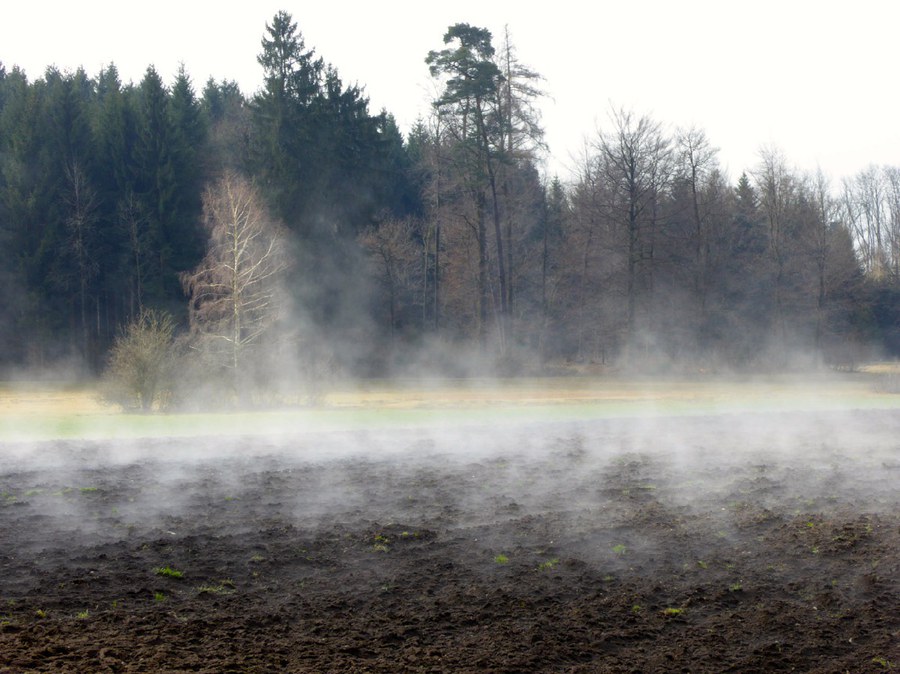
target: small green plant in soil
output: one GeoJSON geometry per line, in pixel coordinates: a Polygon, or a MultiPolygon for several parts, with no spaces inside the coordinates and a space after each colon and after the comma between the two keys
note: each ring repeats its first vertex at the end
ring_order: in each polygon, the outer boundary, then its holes
{"type": "Polygon", "coordinates": [[[373,550],[381,552],[388,552],[389,549],[388,544],[390,542],[389,539],[381,534],[376,534],[374,538],[373,550]]]}
{"type": "Polygon", "coordinates": [[[157,602],[163,602],[167,599],[166,598],[165,594],[161,592],[155,592],[154,595],[154,601],[157,602]]]}
{"type": "Polygon", "coordinates": [[[625,554],[627,550],[626,546],[622,544],[618,544],[612,547],[612,551],[617,555],[621,556],[625,554]]]}
{"type": "Polygon", "coordinates": [[[89,616],[89,610],[85,610],[78,613],[77,613],[76,617],[79,619],[87,619],[89,616]]]}
{"type": "Polygon", "coordinates": [[[41,609],[39,609],[35,611],[35,617],[40,618],[38,619],[43,619],[47,617],[47,612],[41,609]]]}
{"type": "Polygon", "coordinates": [[[99,488],[95,487],[83,487],[78,490],[83,494],[94,493],[99,492],[99,488]]]}
{"type": "Polygon", "coordinates": [[[704,561],[700,560],[699,559],[697,563],[699,567],[703,569],[707,569],[708,567],[708,563],[704,561]]]}
{"type": "Polygon", "coordinates": [[[538,571],[548,571],[552,569],[559,564],[559,559],[553,557],[553,559],[543,562],[538,565],[538,571]]]}
{"type": "Polygon", "coordinates": [[[873,657],[871,663],[878,665],[885,669],[889,670],[893,670],[893,663],[885,658],[883,657],[873,657]]]}
{"type": "Polygon", "coordinates": [[[158,568],[154,570],[154,574],[175,579],[180,579],[184,576],[183,572],[173,568],[167,565],[167,566],[158,568]]]}
{"type": "Polygon", "coordinates": [[[631,612],[636,614],[641,612],[642,610],[642,606],[638,604],[634,604],[631,608],[631,612]]]}
{"type": "Polygon", "coordinates": [[[732,592],[737,592],[742,590],[742,586],[741,582],[736,582],[729,585],[729,591],[732,592]]]}
{"type": "Polygon", "coordinates": [[[663,615],[667,617],[674,617],[680,615],[684,612],[684,608],[666,607],[662,612],[663,615]]]}
{"type": "Polygon", "coordinates": [[[501,553],[494,557],[494,562],[501,565],[508,564],[509,560],[507,555],[501,553]]]}

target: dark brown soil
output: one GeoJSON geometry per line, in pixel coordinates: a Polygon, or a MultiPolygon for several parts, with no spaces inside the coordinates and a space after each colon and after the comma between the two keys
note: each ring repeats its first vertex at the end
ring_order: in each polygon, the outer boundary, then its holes
{"type": "Polygon", "coordinates": [[[900,667],[900,421],[892,411],[826,415],[797,414],[643,420],[335,434],[297,434],[288,439],[157,439],[136,443],[88,442],[0,447],[0,672],[883,672],[900,667]],[[165,566],[184,573],[180,579],[159,573],[165,566]]]}

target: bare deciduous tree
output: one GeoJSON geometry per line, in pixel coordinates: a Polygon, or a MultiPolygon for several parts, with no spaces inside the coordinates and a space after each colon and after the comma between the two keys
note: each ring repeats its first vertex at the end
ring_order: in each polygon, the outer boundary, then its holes
{"type": "Polygon", "coordinates": [[[418,264],[421,256],[420,247],[414,240],[417,224],[409,219],[402,220],[387,220],[379,226],[367,229],[360,237],[360,243],[371,258],[377,282],[381,285],[386,297],[388,308],[391,340],[393,340],[400,322],[400,316],[407,305],[412,304],[416,286],[422,283],[417,277],[422,271],[418,264]]]}
{"type": "Polygon", "coordinates": [[[773,270],[773,294],[775,327],[782,343],[786,341],[787,334],[786,319],[786,292],[789,272],[789,247],[792,242],[792,229],[793,223],[790,214],[796,200],[798,186],[796,178],[788,168],[783,154],[775,148],[763,148],[760,153],[761,162],[753,175],[756,181],[762,212],[765,218],[768,230],[768,251],[773,270]]]}
{"type": "Polygon", "coordinates": [[[596,148],[599,156],[601,177],[610,193],[605,209],[613,225],[625,237],[627,254],[627,344],[632,345],[637,333],[637,312],[640,304],[648,305],[653,288],[654,258],[659,222],[659,206],[670,179],[672,156],[671,146],[659,123],[645,116],[637,118],[629,111],[619,110],[612,113],[613,129],[600,135],[596,148]]]}
{"type": "Polygon", "coordinates": [[[710,288],[711,229],[709,200],[704,197],[704,187],[716,165],[716,149],[712,147],[703,131],[694,127],[677,132],[675,140],[676,148],[676,159],[681,179],[685,181],[690,194],[690,217],[692,225],[691,239],[693,258],[693,290],[698,306],[697,325],[705,325],[707,320],[708,303],[710,288]]]}
{"type": "Polygon", "coordinates": [[[227,172],[215,185],[207,189],[204,195],[204,223],[210,237],[208,252],[195,271],[182,277],[184,287],[190,298],[190,319],[192,333],[208,345],[223,367],[230,371],[234,394],[240,399],[246,395],[242,380],[246,352],[267,330],[278,316],[278,282],[280,274],[287,266],[281,229],[264,210],[259,193],[248,180],[233,172],[227,172]]]}

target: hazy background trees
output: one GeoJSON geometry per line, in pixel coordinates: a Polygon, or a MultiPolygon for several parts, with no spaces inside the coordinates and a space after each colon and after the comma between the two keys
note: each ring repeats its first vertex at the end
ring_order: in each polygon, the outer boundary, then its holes
{"type": "Polygon", "coordinates": [[[444,34],[445,49],[430,52],[425,60],[443,90],[434,104],[438,121],[434,127],[432,162],[436,169],[432,174],[433,216],[442,226],[435,228],[435,277],[441,278],[440,260],[470,277],[469,282],[445,283],[445,291],[456,290],[475,301],[466,308],[460,296],[447,297],[471,316],[456,328],[465,334],[473,329],[481,346],[494,348],[506,360],[523,340],[516,323],[516,286],[528,277],[520,266],[521,259],[528,256],[526,242],[541,209],[537,203],[543,196],[535,165],[543,134],[533,102],[541,93],[535,84],[539,76],[519,62],[508,34],[501,52],[496,51],[490,31],[467,24],[455,24],[444,34]],[[444,229],[443,241],[436,234],[444,229]]]}
{"type": "Polygon", "coordinates": [[[851,366],[869,354],[900,355],[900,167],[872,166],[852,177],[801,173],[775,148],[761,147],[758,163],[731,177],[720,168],[715,141],[700,128],[679,129],[628,108],[614,108],[586,142],[576,172],[564,180],[542,173],[543,137],[538,109],[543,79],[518,56],[512,37],[460,22],[435,38],[435,50],[420,56],[436,82],[433,112],[403,135],[388,111],[371,112],[362,85],[350,84],[309,44],[291,15],[280,11],[266,26],[259,45],[260,88],[248,96],[232,81],[207,80],[199,94],[184,67],[166,77],[149,66],[139,82],[122,82],[112,62],[95,75],[50,69],[32,81],[18,67],[0,67],[0,365],[5,369],[72,364],[87,373],[103,370],[123,329],[153,310],[171,315],[174,335],[216,335],[231,347],[228,367],[234,396],[244,389],[238,364],[263,327],[280,337],[258,345],[301,373],[386,374],[422,365],[454,374],[467,371],[444,356],[455,348],[476,363],[476,371],[540,372],[572,367],[623,365],[659,368],[781,368],[804,353],[809,365],[851,366]],[[225,254],[228,226],[241,223],[253,241],[278,241],[278,251],[246,246],[273,264],[246,285],[267,289],[254,300],[218,287],[242,265],[225,254]],[[278,316],[251,308],[269,306],[275,272],[281,277],[278,316]],[[256,219],[234,216],[243,197],[256,219]]]}

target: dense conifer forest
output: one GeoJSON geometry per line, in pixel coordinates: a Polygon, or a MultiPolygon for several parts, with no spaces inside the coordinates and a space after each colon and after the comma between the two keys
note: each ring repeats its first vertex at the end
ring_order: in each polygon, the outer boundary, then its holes
{"type": "Polygon", "coordinates": [[[194,83],[183,68],[170,82],[150,65],[139,82],[123,82],[112,62],[96,74],[49,69],[34,80],[14,65],[0,65],[0,364],[5,373],[70,366],[86,374],[102,372],[127,328],[150,316],[170,321],[171,338],[206,365],[262,380],[274,372],[405,375],[422,366],[444,374],[547,372],[578,364],[641,366],[650,369],[778,369],[791,365],[851,367],[862,358],[900,354],[900,166],[875,166],[835,183],[796,170],[776,148],[762,148],[759,162],[733,179],[720,169],[715,142],[699,128],[676,129],[633,110],[617,109],[587,147],[576,174],[562,179],[540,172],[545,147],[538,108],[544,82],[506,37],[466,24],[452,25],[423,59],[440,92],[431,114],[404,135],[388,110],[372,111],[361,87],[349,85],[306,41],[291,15],[280,11],[266,26],[258,56],[262,86],[251,95],[229,80],[194,83]],[[199,339],[226,342],[227,348],[197,349],[199,339]]]}

